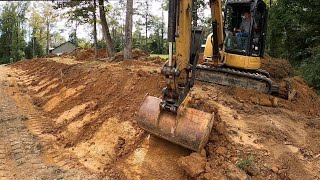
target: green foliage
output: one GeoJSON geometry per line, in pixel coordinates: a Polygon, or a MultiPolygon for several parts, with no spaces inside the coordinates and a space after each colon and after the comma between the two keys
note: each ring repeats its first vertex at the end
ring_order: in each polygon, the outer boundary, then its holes
{"type": "Polygon", "coordinates": [[[247,158],[239,161],[236,165],[237,167],[243,170],[245,170],[254,163],[254,158],[251,156],[247,158]]]}
{"type": "MultiPolygon", "coordinates": [[[[78,41],[78,46],[81,48],[92,48],[93,47],[91,43],[85,39],[81,38],[79,38],[78,41]]],[[[98,42],[98,49],[99,47],[99,40],[98,42]]]]}
{"type": "Polygon", "coordinates": [[[32,59],[34,57],[43,57],[45,53],[44,52],[43,46],[41,46],[40,42],[35,38],[34,37],[34,42],[30,41],[26,47],[24,51],[25,53],[25,58],[28,59],[32,59]]]}
{"type": "Polygon", "coordinates": [[[22,27],[25,19],[24,17],[27,6],[25,3],[18,2],[20,3],[6,3],[3,8],[2,12],[0,16],[0,59],[0,63],[8,63],[11,57],[15,61],[19,60],[24,58],[24,49],[26,44],[24,38],[25,32],[22,27]]]}
{"type": "Polygon", "coordinates": [[[78,41],[76,32],[74,30],[69,36],[69,41],[76,45],[78,45],[78,41]]]}
{"type": "Polygon", "coordinates": [[[315,47],[317,48],[312,49],[312,55],[308,63],[307,63],[301,67],[301,73],[305,79],[309,84],[314,86],[316,89],[320,90],[320,46],[315,47]]]}
{"type": "Polygon", "coordinates": [[[149,56],[154,57],[159,57],[163,59],[168,59],[169,57],[169,55],[167,54],[152,54],[149,56]]]}
{"type": "Polygon", "coordinates": [[[302,74],[310,84],[319,89],[319,69],[315,68],[319,66],[320,28],[319,18],[320,16],[320,2],[317,0],[304,1],[306,0],[279,0],[273,2],[269,12],[267,53],[274,57],[288,58],[291,64],[302,73],[302,74]]]}
{"type": "Polygon", "coordinates": [[[51,33],[50,36],[51,47],[54,48],[60,45],[61,45],[61,44],[66,42],[66,40],[61,34],[61,32],[57,31],[55,31],[51,33]]]}

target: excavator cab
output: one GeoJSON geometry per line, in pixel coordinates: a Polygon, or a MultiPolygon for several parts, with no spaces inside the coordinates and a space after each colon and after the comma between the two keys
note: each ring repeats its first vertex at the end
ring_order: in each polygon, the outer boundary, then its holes
{"type": "Polygon", "coordinates": [[[275,95],[279,95],[279,85],[270,79],[270,75],[267,71],[260,69],[262,64],[261,59],[263,58],[265,46],[267,21],[267,7],[263,0],[227,0],[225,4],[224,13],[224,18],[219,17],[222,10],[222,6],[221,1],[211,0],[212,17],[213,21],[212,28],[212,33],[207,37],[204,55],[204,63],[197,65],[196,78],[199,81],[226,86],[240,87],[268,94],[275,95]]]}
{"type": "Polygon", "coordinates": [[[228,0],[226,4],[224,12],[225,48],[225,52],[235,54],[248,56],[259,57],[263,57],[264,53],[265,46],[266,30],[266,25],[267,11],[266,4],[262,0],[250,1],[238,1],[228,0]]]}

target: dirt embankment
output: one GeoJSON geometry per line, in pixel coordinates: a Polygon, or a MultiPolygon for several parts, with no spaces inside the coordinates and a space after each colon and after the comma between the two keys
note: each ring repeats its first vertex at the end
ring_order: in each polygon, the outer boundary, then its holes
{"type": "MultiPolygon", "coordinates": [[[[160,177],[164,179],[183,179],[187,176],[202,179],[250,179],[310,179],[319,178],[320,130],[319,118],[320,114],[319,98],[312,89],[308,87],[304,81],[298,77],[289,77],[298,95],[291,101],[285,100],[239,88],[223,87],[197,83],[191,93],[193,100],[190,107],[202,110],[210,113],[215,112],[215,118],[214,127],[205,150],[200,154],[193,154],[180,159],[177,164],[179,157],[187,155],[190,151],[185,151],[165,141],[145,136],[135,123],[135,113],[138,109],[146,93],[159,97],[165,83],[163,78],[160,74],[160,66],[158,60],[151,60],[138,57],[139,61],[121,61],[121,54],[119,62],[87,62],[79,64],[63,63],[65,59],[40,59],[18,63],[13,66],[19,76],[23,81],[20,88],[26,88],[32,98],[34,103],[43,113],[46,117],[50,117],[53,125],[42,133],[51,135],[60,148],[76,157],[81,165],[95,172],[107,174],[112,177],[121,179],[131,177],[155,179],[160,177]]],[[[291,76],[291,71],[281,65],[275,70],[271,69],[282,63],[270,61],[268,66],[272,77],[279,80],[291,76]]]]}
{"type": "Polygon", "coordinates": [[[126,61],[111,64],[107,63],[74,64],[72,65],[63,63],[63,59],[56,60],[37,59],[30,61],[25,61],[14,65],[14,67],[22,79],[24,83],[21,83],[22,88],[27,88],[33,100],[33,104],[43,111],[44,115],[52,119],[52,127],[42,133],[50,134],[55,137],[58,144],[78,157],[84,166],[95,171],[102,172],[112,166],[112,162],[124,155],[133,151],[136,146],[142,139],[143,131],[136,126],[134,119],[135,113],[142,102],[145,95],[148,93],[155,96],[160,96],[164,82],[158,71],[158,65],[150,62],[140,62],[126,61]]]}
{"type": "Polygon", "coordinates": [[[179,164],[190,176],[199,179],[315,179],[320,178],[319,163],[320,152],[319,148],[320,136],[320,98],[312,88],[311,89],[302,78],[294,76],[293,69],[286,60],[271,60],[269,59],[264,61],[263,67],[270,72],[271,78],[282,84],[284,80],[289,81],[292,86],[298,93],[291,101],[239,88],[217,86],[213,87],[206,84],[197,84],[194,88],[192,93],[193,101],[190,106],[210,113],[215,112],[215,123],[208,143],[204,152],[200,154],[195,153],[189,156],[180,159],[179,164]]]}
{"type": "Polygon", "coordinates": [[[69,53],[66,53],[62,55],[62,57],[76,59],[74,60],[81,61],[92,61],[96,59],[108,58],[107,57],[109,56],[106,49],[105,48],[99,49],[97,51],[97,58],[95,58],[95,52],[93,48],[84,49],[80,48],[77,49],[69,53]]]}
{"type": "MultiPolygon", "coordinates": [[[[61,57],[74,59],[78,61],[91,61],[95,60],[100,59],[106,60],[110,62],[119,62],[124,60],[124,56],[123,51],[117,52],[113,57],[109,57],[106,48],[98,49],[97,54],[97,58],[95,58],[95,52],[93,48],[85,49],[80,48],[68,53],[66,53],[62,55],[63,56],[61,57]]],[[[133,49],[132,53],[133,55],[132,59],[144,61],[152,61],[159,64],[163,63],[163,59],[156,57],[150,57],[150,53],[146,51],[139,49],[133,49]]]]}
{"type": "Polygon", "coordinates": [[[285,78],[292,77],[294,76],[294,70],[289,61],[285,59],[281,59],[271,58],[270,57],[268,58],[262,59],[262,66],[261,68],[269,72],[271,77],[275,80],[277,81],[281,80],[280,81],[285,78]]]}

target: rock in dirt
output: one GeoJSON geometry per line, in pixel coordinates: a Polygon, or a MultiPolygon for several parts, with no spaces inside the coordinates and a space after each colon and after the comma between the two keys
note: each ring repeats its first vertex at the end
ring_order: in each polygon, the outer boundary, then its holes
{"type": "Polygon", "coordinates": [[[274,173],[278,173],[279,169],[277,166],[272,166],[271,169],[274,173]]]}
{"type": "Polygon", "coordinates": [[[137,73],[138,76],[141,77],[145,77],[149,74],[148,73],[140,69],[139,69],[137,73]]]}
{"type": "Polygon", "coordinates": [[[228,167],[228,171],[227,169],[226,175],[229,180],[249,180],[249,178],[247,174],[242,170],[235,166],[236,165],[229,164],[228,167]]]}
{"type": "Polygon", "coordinates": [[[269,100],[271,100],[272,106],[277,107],[278,105],[278,98],[274,97],[273,97],[269,100]]]}
{"type": "Polygon", "coordinates": [[[196,179],[199,180],[227,180],[226,176],[224,176],[216,172],[210,172],[206,173],[202,175],[198,178],[196,179]]]}
{"type": "Polygon", "coordinates": [[[266,96],[262,97],[264,98],[260,98],[259,103],[260,105],[265,106],[272,106],[273,105],[269,98],[266,96]]]}
{"type": "Polygon", "coordinates": [[[251,176],[256,176],[260,174],[260,168],[255,165],[257,164],[253,164],[249,166],[244,170],[248,173],[246,174],[249,174],[251,176]]]}
{"type": "Polygon", "coordinates": [[[227,149],[224,147],[220,146],[216,149],[216,153],[221,155],[225,155],[227,153],[227,149]]]}
{"type": "Polygon", "coordinates": [[[226,123],[224,122],[220,122],[220,123],[216,125],[216,129],[218,133],[222,135],[226,135],[227,133],[226,123]]]}
{"type": "Polygon", "coordinates": [[[210,89],[206,86],[202,86],[202,90],[204,91],[208,91],[210,89]]]}
{"type": "Polygon", "coordinates": [[[193,153],[189,156],[180,158],[178,163],[181,168],[190,176],[192,177],[196,177],[198,176],[205,171],[206,163],[206,158],[204,157],[200,154],[196,153],[193,153]]]}

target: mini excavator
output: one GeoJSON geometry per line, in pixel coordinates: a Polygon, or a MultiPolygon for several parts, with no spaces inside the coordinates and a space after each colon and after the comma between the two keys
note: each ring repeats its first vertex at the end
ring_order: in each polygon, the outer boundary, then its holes
{"type": "Polygon", "coordinates": [[[169,46],[169,58],[162,68],[161,73],[165,76],[166,82],[166,86],[162,92],[162,99],[151,96],[146,96],[138,112],[137,122],[138,126],[155,135],[179,145],[195,151],[201,151],[206,144],[214,122],[214,114],[209,113],[194,109],[189,106],[191,99],[189,93],[194,84],[195,80],[204,82],[229,86],[236,86],[254,90],[269,94],[276,94],[279,89],[278,85],[269,78],[268,72],[260,69],[261,65],[261,59],[264,55],[264,50],[266,35],[267,9],[265,3],[261,0],[227,0],[224,10],[224,16],[223,18],[222,4],[221,0],[210,0],[209,3],[211,11],[212,21],[212,32],[207,38],[204,54],[204,62],[198,62],[201,44],[201,40],[204,34],[202,30],[191,25],[192,22],[193,0],[169,0],[168,42],[169,46]],[[247,32],[242,34],[242,36],[238,36],[239,30],[242,25],[243,17],[244,12],[247,17],[247,32]],[[175,46],[175,58],[172,54],[175,46]]]}

